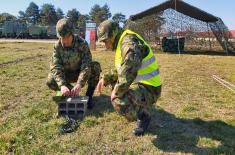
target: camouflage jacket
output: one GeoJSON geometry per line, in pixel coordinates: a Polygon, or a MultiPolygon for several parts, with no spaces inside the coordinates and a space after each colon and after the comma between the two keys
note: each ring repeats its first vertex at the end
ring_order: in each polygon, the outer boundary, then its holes
{"type": "Polygon", "coordinates": [[[58,41],[54,46],[54,50],[52,56],[50,69],[52,74],[53,74],[58,85],[60,87],[67,84],[65,74],[67,72],[80,72],[79,76],[78,77],[77,83],[81,84],[82,88],[84,86],[90,75],[91,70],[90,66],[92,59],[91,53],[87,43],[86,41],[78,36],[74,36],[73,40],[72,47],[67,48],[62,46],[60,39],[58,41]]]}
{"type": "MultiPolygon", "coordinates": [[[[121,48],[123,61],[119,70],[117,71],[112,71],[112,73],[110,73],[103,75],[105,85],[110,85],[114,88],[113,92],[114,91],[116,96],[121,97],[127,92],[130,86],[136,78],[138,70],[140,67],[142,63],[142,59],[148,55],[148,47],[139,39],[134,35],[128,35],[124,36],[124,37],[121,44],[121,48]],[[115,82],[115,87],[114,85],[115,82]]],[[[148,90],[154,94],[159,92],[156,92],[156,87],[146,85],[144,86],[148,88],[148,90]]],[[[119,40],[121,34],[120,34],[116,36],[114,43],[114,49],[116,49],[117,48],[117,44],[119,40]]]]}

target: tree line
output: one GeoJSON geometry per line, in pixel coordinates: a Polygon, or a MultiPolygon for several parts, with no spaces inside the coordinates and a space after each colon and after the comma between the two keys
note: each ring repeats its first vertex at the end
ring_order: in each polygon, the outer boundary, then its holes
{"type": "Polygon", "coordinates": [[[98,25],[103,21],[111,18],[115,21],[119,23],[123,23],[123,25],[126,21],[126,16],[121,13],[116,13],[112,16],[109,6],[106,4],[102,6],[95,4],[91,9],[89,13],[90,14],[82,14],[75,8],[68,10],[66,14],[64,12],[61,8],[57,8],[52,4],[48,4],[50,3],[43,4],[40,8],[36,3],[32,2],[31,2],[25,11],[19,11],[18,14],[20,14],[16,17],[8,13],[1,13],[0,16],[0,24],[7,20],[16,20],[16,19],[27,22],[28,23],[42,25],[56,25],[57,21],[62,18],[66,17],[70,19],[72,22],[75,28],[77,28],[84,29],[86,21],[92,21],[96,23],[98,25]]]}
{"type": "Polygon", "coordinates": [[[0,14],[0,24],[7,20],[16,20],[16,19],[28,22],[29,23],[41,25],[56,25],[58,20],[65,17],[69,18],[72,22],[74,27],[79,29],[84,32],[85,30],[85,25],[87,21],[91,21],[96,22],[97,26],[103,21],[107,19],[112,19],[120,24],[122,23],[125,27],[135,31],[140,34],[148,40],[151,41],[158,41],[160,40],[159,36],[161,27],[165,22],[165,18],[162,18],[162,13],[157,14],[143,18],[139,20],[133,22],[133,21],[126,20],[126,16],[119,12],[113,15],[111,14],[109,6],[106,4],[102,6],[95,4],[90,10],[89,14],[82,14],[75,8],[68,10],[66,15],[61,8],[57,8],[53,5],[48,3],[44,4],[39,8],[39,6],[33,2],[31,2],[25,11],[19,11],[18,18],[8,13],[4,13],[0,14]]]}

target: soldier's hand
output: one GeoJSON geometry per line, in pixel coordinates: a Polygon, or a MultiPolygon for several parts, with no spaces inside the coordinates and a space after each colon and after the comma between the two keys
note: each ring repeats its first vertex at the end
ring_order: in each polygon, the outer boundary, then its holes
{"type": "Polygon", "coordinates": [[[115,100],[117,97],[115,94],[115,91],[112,91],[111,96],[111,101],[115,100]]]}
{"type": "Polygon", "coordinates": [[[81,89],[81,85],[80,84],[76,84],[72,90],[71,91],[71,95],[72,97],[79,96],[81,89]]]}
{"type": "Polygon", "coordinates": [[[104,86],[104,79],[102,79],[104,78],[100,79],[97,85],[96,89],[99,93],[100,95],[104,86]]]}
{"type": "Polygon", "coordinates": [[[61,86],[61,90],[62,96],[70,96],[70,91],[67,86],[61,86]]]}

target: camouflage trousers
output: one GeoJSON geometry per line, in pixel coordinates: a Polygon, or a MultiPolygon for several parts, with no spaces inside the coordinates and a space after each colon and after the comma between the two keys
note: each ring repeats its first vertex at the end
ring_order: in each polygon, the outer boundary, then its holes
{"type": "Polygon", "coordinates": [[[120,114],[124,116],[129,120],[136,120],[138,114],[144,112],[145,114],[150,115],[150,110],[154,104],[160,96],[161,92],[161,86],[157,87],[157,92],[154,93],[144,86],[145,85],[139,84],[132,84],[129,89],[127,93],[121,98],[117,98],[112,101],[112,104],[115,110],[120,114]]]}
{"type": "MultiPolygon", "coordinates": [[[[94,60],[91,64],[91,74],[89,78],[87,84],[88,82],[88,90],[90,89],[94,90],[96,86],[99,81],[99,79],[101,71],[101,67],[99,63],[95,61],[94,60]]],[[[79,71],[75,72],[66,72],[65,75],[65,79],[67,83],[77,82],[78,78],[78,77],[80,73],[79,71]]],[[[49,73],[47,81],[47,85],[50,89],[55,90],[55,91],[60,90],[57,84],[53,75],[54,74],[49,73]]],[[[69,84],[66,86],[70,89],[72,89],[72,85],[70,84],[69,84]]]]}

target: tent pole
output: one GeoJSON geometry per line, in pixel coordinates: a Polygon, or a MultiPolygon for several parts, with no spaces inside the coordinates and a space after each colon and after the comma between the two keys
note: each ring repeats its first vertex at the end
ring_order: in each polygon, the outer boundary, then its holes
{"type": "MultiPolygon", "coordinates": [[[[179,44],[179,39],[178,32],[178,28],[177,30],[177,34],[178,46],[178,50],[179,56],[181,54],[179,44]]],[[[175,1],[175,11],[177,11],[176,0],[175,1]]],[[[176,20],[179,21],[179,18],[176,20]]],[[[177,17],[178,17],[178,16],[177,15],[177,17]]]]}
{"type": "Polygon", "coordinates": [[[209,27],[209,23],[207,21],[207,28],[208,32],[209,40],[210,52],[212,50],[211,43],[211,39],[209,27]]]}
{"type": "Polygon", "coordinates": [[[227,55],[228,55],[227,43],[225,39],[224,30],[223,28],[222,31],[223,39],[226,51],[227,55]]]}

